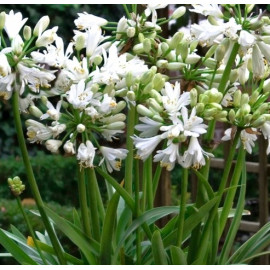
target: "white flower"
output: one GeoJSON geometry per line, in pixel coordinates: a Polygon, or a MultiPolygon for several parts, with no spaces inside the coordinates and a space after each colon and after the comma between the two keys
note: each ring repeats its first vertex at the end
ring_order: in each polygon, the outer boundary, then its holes
{"type": "Polygon", "coordinates": [[[102,135],[107,141],[112,142],[113,139],[117,139],[116,138],[114,135],[122,133],[124,133],[124,130],[118,129],[108,129],[104,128],[103,130],[102,128],[102,133],[101,133],[102,135]]]}
{"type": "Polygon", "coordinates": [[[51,139],[49,141],[48,139],[45,143],[45,145],[47,149],[48,150],[53,153],[57,153],[59,148],[62,144],[62,141],[61,140],[57,140],[51,139]]]}
{"type": "Polygon", "coordinates": [[[164,87],[161,91],[162,95],[162,100],[165,110],[170,114],[178,113],[181,108],[190,104],[190,93],[186,92],[181,95],[180,92],[180,83],[176,82],[174,86],[168,82],[165,83],[165,89],[164,87]]]}
{"type": "Polygon", "coordinates": [[[197,116],[196,115],[196,111],[195,106],[192,110],[189,119],[188,116],[188,111],[186,107],[183,107],[181,111],[181,114],[183,119],[183,123],[184,135],[187,136],[198,137],[202,134],[206,133],[207,132],[206,127],[207,129],[207,125],[203,124],[203,119],[197,116]]]}
{"type": "Polygon", "coordinates": [[[41,142],[50,138],[51,138],[52,134],[51,130],[47,127],[41,123],[31,119],[28,119],[26,122],[27,131],[28,141],[29,139],[30,143],[41,142]]]}
{"type": "Polygon", "coordinates": [[[189,11],[201,14],[205,16],[210,16],[208,15],[219,18],[223,18],[223,14],[220,9],[218,5],[216,4],[192,4],[192,5],[194,9],[190,9],[189,11]]]}
{"type": "Polygon", "coordinates": [[[64,124],[60,124],[59,122],[55,121],[51,124],[53,125],[48,127],[51,131],[53,136],[53,138],[55,138],[64,131],[65,131],[66,127],[66,125],[64,124]]]}
{"type": "Polygon", "coordinates": [[[61,113],[60,112],[62,101],[63,100],[58,101],[57,106],[56,104],[56,108],[53,106],[51,102],[47,100],[46,105],[48,109],[46,113],[41,116],[40,119],[43,120],[49,118],[54,119],[52,120],[58,121],[60,117],[61,113]]]}
{"type": "Polygon", "coordinates": [[[265,69],[264,64],[264,60],[260,50],[258,46],[258,45],[255,44],[253,47],[252,58],[252,64],[253,78],[256,79],[260,79],[264,77],[265,69]]]}
{"type": "Polygon", "coordinates": [[[184,153],[183,157],[181,158],[180,163],[184,168],[194,167],[195,169],[199,169],[200,167],[205,165],[205,160],[204,156],[208,157],[212,157],[214,156],[210,153],[204,151],[201,147],[196,137],[191,137],[188,148],[184,153]]]}
{"type": "Polygon", "coordinates": [[[168,143],[168,147],[162,150],[158,150],[156,155],[154,157],[154,162],[156,162],[160,161],[160,163],[161,167],[165,167],[168,171],[171,171],[174,167],[175,166],[175,162],[179,162],[181,158],[179,152],[179,145],[177,142],[176,144],[174,143],[170,140],[168,143]]]}
{"type": "Polygon", "coordinates": [[[107,147],[102,146],[101,145],[100,150],[104,158],[101,161],[99,165],[101,165],[105,159],[105,161],[107,169],[110,173],[114,170],[119,171],[121,167],[121,161],[126,158],[128,151],[129,150],[123,149],[115,149],[107,147]]]}
{"type": "Polygon", "coordinates": [[[95,155],[95,149],[96,149],[93,145],[91,141],[87,140],[86,143],[87,144],[81,143],[78,149],[77,157],[78,158],[76,159],[80,161],[80,165],[83,167],[88,167],[92,168],[94,166],[93,163],[95,155]]]}
{"type": "Polygon", "coordinates": [[[4,95],[4,99],[10,99],[8,98],[11,94],[12,96],[12,90],[13,82],[15,81],[16,75],[15,73],[12,73],[2,78],[0,78],[0,92],[4,95]]]}
{"type": "Polygon", "coordinates": [[[155,24],[156,24],[157,20],[157,13],[156,9],[160,9],[164,8],[169,4],[148,4],[147,7],[144,12],[147,17],[152,13],[152,23],[155,24]]]}
{"type": "Polygon", "coordinates": [[[88,73],[88,71],[87,58],[83,58],[81,62],[79,62],[77,58],[74,56],[72,60],[71,59],[67,59],[66,64],[66,71],[67,71],[70,78],[73,82],[73,83],[77,83],[81,80],[84,79],[84,80],[88,78],[89,71],[88,73]]]}
{"type": "Polygon", "coordinates": [[[97,16],[91,15],[93,14],[89,14],[86,12],[82,13],[78,13],[79,17],[79,18],[74,21],[75,24],[79,30],[89,29],[90,28],[95,25],[100,26],[106,25],[107,24],[107,20],[104,19],[97,16]]]}
{"type": "Polygon", "coordinates": [[[139,120],[144,124],[137,124],[135,127],[135,129],[141,132],[140,135],[142,137],[151,137],[157,135],[158,132],[160,127],[162,126],[162,123],[158,122],[155,121],[147,117],[140,117],[139,120]]]}
{"type": "Polygon", "coordinates": [[[99,26],[95,25],[89,29],[88,28],[87,33],[86,50],[86,55],[89,57],[91,57],[94,53],[98,46],[98,45],[103,38],[101,29],[99,26]]]}
{"type": "Polygon", "coordinates": [[[2,53],[0,53],[0,76],[4,77],[10,74],[11,72],[11,68],[7,59],[6,55],[2,53]]]}
{"type": "Polygon", "coordinates": [[[157,146],[161,141],[162,139],[160,135],[148,138],[141,138],[135,135],[131,137],[133,138],[134,144],[137,150],[137,156],[144,161],[148,158],[157,146]]]}
{"type": "Polygon", "coordinates": [[[264,138],[268,140],[268,146],[266,151],[267,155],[270,153],[270,121],[266,121],[260,128],[263,134],[264,138]]]}
{"type": "Polygon", "coordinates": [[[9,13],[10,14],[6,14],[5,19],[5,24],[4,28],[9,38],[9,39],[13,39],[16,35],[17,36],[23,26],[27,20],[27,18],[23,19],[22,20],[22,16],[21,12],[15,13],[14,12],[12,9],[9,13]]]}
{"type": "Polygon", "coordinates": [[[245,30],[241,30],[239,37],[238,42],[244,49],[245,50],[246,50],[254,45],[256,40],[254,36],[254,35],[251,34],[245,30]]]}
{"type": "Polygon", "coordinates": [[[235,92],[237,89],[237,87],[233,86],[235,87],[232,87],[227,91],[222,100],[221,105],[225,107],[231,106],[233,102],[233,96],[235,92]]]}
{"type": "Polygon", "coordinates": [[[110,113],[112,109],[114,109],[117,105],[116,100],[115,102],[115,98],[112,97],[107,94],[104,94],[103,97],[102,101],[100,103],[99,107],[97,108],[100,113],[106,114],[110,113]]]}
{"type": "Polygon", "coordinates": [[[37,47],[45,47],[54,42],[57,37],[57,35],[56,33],[58,29],[58,26],[51,28],[42,33],[42,35],[37,38],[36,43],[35,43],[37,47]]]}
{"type": "Polygon", "coordinates": [[[117,25],[116,35],[116,39],[120,39],[121,37],[123,32],[127,32],[126,31],[128,27],[128,23],[127,25],[128,20],[127,20],[124,15],[119,21],[117,25]],[[121,31],[122,33],[120,33],[121,31]]]}
{"type": "Polygon", "coordinates": [[[70,141],[68,141],[64,144],[63,148],[65,152],[65,153],[73,155],[75,154],[74,144],[70,141]]]}

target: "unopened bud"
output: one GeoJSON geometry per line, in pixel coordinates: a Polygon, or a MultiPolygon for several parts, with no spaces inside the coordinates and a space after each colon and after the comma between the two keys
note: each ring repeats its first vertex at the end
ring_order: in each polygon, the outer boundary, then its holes
{"type": "Polygon", "coordinates": [[[243,93],[245,94],[242,94],[240,104],[240,106],[244,106],[242,105],[247,104],[249,103],[249,95],[247,93],[243,93]]]}
{"type": "Polygon", "coordinates": [[[252,106],[257,100],[259,95],[259,92],[258,91],[254,91],[251,96],[249,102],[252,106]]]}
{"type": "Polygon", "coordinates": [[[78,51],[82,50],[85,46],[85,36],[82,34],[78,36],[75,43],[75,49],[78,51]]]}
{"type": "Polygon", "coordinates": [[[173,19],[177,19],[183,16],[186,12],[186,7],[184,6],[180,6],[182,7],[178,7],[173,13],[171,17],[173,19]]]}
{"type": "Polygon", "coordinates": [[[234,94],[233,101],[234,107],[240,107],[241,98],[242,94],[242,93],[239,89],[237,90],[236,90],[234,94]]]}
{"type": "Polygon", "coordinates": [[[210,100],[208,101],[212,102],[216,102],[217,103],[221,102],[221,101],[223,98],[223,94],[216,89],[217,88],[211,88],[213,89],[209,90],[209,98],[210,100]]]}
{"type": "Polygon", "coordinates": [[[209,58],[205,60],[204,63],[205,66],[211,69],[215,69],[217,66],[217,61],[216,60],[212,58],[209,58]]]}
{"type": "Polygon", "coordinates": [[[183,60],[184,61],[185,61],[188,55],[188,43],[185,41],[184,41],[180,43],[180,54],[183,60]]]}
{"type": "Polygon", "coordinates": [[[266,93],[270,92],[270,79],[268,79],[264,81],[263,88],[263,92],[266,93]]]}
{"type": "Polygon", "coordinates": [[[136,96],[134,92],[132,91],[128,91],[127,93],[127,97],[129,101],[135,101],[136,100],[136,96]]]}
{"type": "Polygon", "coordinates": [[[140,80],[140,82],[144,85],[148,84],[152,79],[154,76],[154,72],[151,70],[149,70],[144,73],[143,74],[140,80]]]}
{"type": "Polygon", "coordinates": [[[251,11],[252,11],[255,5],[256,4],[246,4],[245,7],[248,15],[251,11]]]}
{"type": "Polygon", "coordinates": [[[212,45],[208,51],[207,51],[205,55],[205,59],[207,59],[213,56],[218,46],[219,45],[216,44],[212,45]]]}
{"type": "Polygon", "coordinates": [[[133,27],[128,27],[127,32],[127,36],[130,38],[134,37],[136,32],[136,29],[133,27]]]}
{"type": "Polygon", "coordinates": [[[126,85],[128,88],[132,86],[133,84],[133,76],[132,72],[129,71],[126,75],[125,79],[126,83],[126,85]]]}
{"type": "Polygon", "coordinates": [[[116,121],[118,122],[111,123],[105,126],[106,129],[113,130],[121,130],[125,128],[125,123],[121,121],[116,121]]]}
{"type": "Polygon", "coordinates": [[[40,118],[43,114],[41,110],[37,107],[33,105],[32,104],[29,108],[29,110],[30,114],[37,118],[40,118]]]}
{"type": "Polygon", "coordinates": [[[250,114],[248,114],[244,116],[244,123],[248,125],[249,125],[252,119],[252,115],[250,114]]]}
{"type": "Polygon", "coordinates": [[[186,59],[185,62],[187,64],[192,64],[190,65],[198,63],[201,58],[199,55],[195,54],[191,54],[191,55],[189,54],[186,59]]]}
{"type": "Polygon", "coordinates": [[[161,45],[161,49],[163,54],[167,54],[169,50],[169,46],[166,42],[162,42],[161,45]]]}
{"type": "Polygon", "coordinates": [[[163,123],[164,121],[164,120],[159,114],[155,114],[152,118],[153,120],[159,122],[163,123]]]}
{"type": "Polygon", "coordinates": [[[226,51],[225,46],[224,46],[220,44],[220,46],[219,44],[215,52],[215,58],[219,64],[223,59],[226,51]]]}
{"type": "Polygon", "coordinates": [[[168,63],[167,68],[169,70],[175,71],[182,70],[185,66],[186,68],[186,64],[185,63],[175,62],[170,62],[172,63],[168,63]]]}
{"type": "Polygon", "coordinates": [[[48,98],[46,96],[42,96],[41,98],[41,102],[45,105],[47,105],[48,98]]]}
{"type": "Polygon", "coordinates": [[[202,103],[197,103],[196,108],[196,113],[198,114],[203,112],[205,107],[206,106],[202,103]]]}
{"type": "Polygon", "coordinates": [[[167,68],[168,64],[168,61],[163,59],[162,60],[158,60],[156,64],[158,68],[167,68]]]}
{"type": "Polygon", "coordinates": [[[153,98],[149,98],[148,103],[149,101],[149,106],[157,112],[161,112],[163,111],[163,107],[158,104],[158,102],[153,98]]]}
{"type": "Polygon", "coordinates": [[[3,30],[5,25],[6,15],[6,13],[5,12],[1,12],[0,15],[0,30],[3,30]]]}
{"type": "Polygon", "coordinates": [[[232,108],[229,112],[228,117],[229,117],[229,121],[232,123],[234,123],[235,119],[235,112],[232,108]]]}
{"type": "Polygon", "coordinates": [[[210,17],[209,15],[207,19],[211,25],[219,26],[217,25],[219,25],[219,21],[217,21],[216,17],[210,15],[210,17]]]}
{"type": "Polygon", "coordinates": [[[205,94],[203,94],[199,96],[199,102],[204,104],[208,104],[209,102],[209,97],[205,94]]]}
{"type": "Polygon", "coordinates": [[[265,116],[263,115],[262,115],[252,123],[253,128],[254,127],[257,128],[263,125],[266,121],[267,120],[265,116]]]}
{"type": "Polygon", "coordinates": [[[172,49],[172,50],[176,48],[179,43],[180,43],[184,36],[184,33],[182,32],[176,32],[172,38],[170,42],[170,46],[169,44],[170,49],[172,49]]]}
{"type": "Polygon", "coordinates": [[[100,119],[100,121],[106,124],[109,124],[115,122],[124,122],[126,119],[126,115],[122,113],[118,113],[120,114],[117,114],[107,117],[100,119]]]}
{"type": "Polygon", "coordinates": [[[140,44],[136,44],[133,48],[133,52],[136,54],[140,54],[144,52],[144,47],[142,43],[138,43],[140,44]]]}
{"type": "Polygon", "coordinates": [[[96,66],[100,65],[101,64],[103,60],[102,56],[98,55],[94,57],[93,62],[96,66]]]}
{"type": "Polygon", "coordinates": [[[34,29],[33,34],[34,36],[39,37],[45,29],[47,29],[48,26],[50,22],[50,20],[48,16],[43,16],[37,23],[34,29]]]}
{"type": "Polygon", "coordinates": [[[25,189],[25,185],[23,185],[21,180],[20,177],[16,176],[12,179],[13,178],[8,178],[7,182],[8,182],[9,187],[11,190],[11,191],[15,197],[19,196],[25,189]]]}
{"type": "Polygon", "coordinates": [[[153,84],[154,83],[150,82],[144,87],[143,92],[143,94],[147,95],[147,94],[151,93],[150,92],[153,88],[153,84]]]}
{"type": "Polygon", "coordinates": [[[197,40],[193,40],[190,44],[190,53],[192,53],[197,47],[199,43],[199,41],[197,40]]]}
{"type": "Polygon", "coordinates": [[[230,81],[230,83],[234,83],[238,78],[238,70],[236,69],[232,69],[234,70],[231,70],[229,79],[230,81]]]}
{"type": "Polygon", "coordinates": [[[251,109],[250,105],[246,103],[245,102],[242,106],[241,104],[240,111],[241,116],[244,116],[250,113],[251,109]]]}
{"type": "Polygon", "coordinates": [[[153,88],[157,90],[158,91],[160,91],[163,87],[165,83],[165,79],[163,77],[160,73],[156,74],[155,73],[153,80],[153,88]]]}
{"type": "Polygon", "coordinates": [[[194,88],[190,90],[190,105],[191,107],[195,107],[197,103],[198,93],[197,95],[197,90],[194,88]]]}
{"type": "Polygon", "coordinates": [[[112,114],[116,114],[122,111],[126,106],[126,102],[122,100],[120,101],[119,101],[112,111],[112,114]]]}
{"type": "Polygon", "coordinates": [[[30,39],[32,35],[32,30],[30,26],[26,25],[25,25],[23,29],[23,36],[26,41],[30,40],[30,39]]]}
{"type": "Polygon", "coordinates": [[[141,104],[140,103],[137,107],[137,112],[142,115],[145,116],[152,117],[154,115],[153,112],[152,112],[147,108],[143,105],[141,104]]]}
{"type": "Polygon", "coordinates": [[[86,128],[85,125],[81,124],[78,124],[76,129],[78,133],[83,133],[84,132],[86,128]]]}
{"type": "Polygon", "coordinates": [[[150,39],[146,38],[145,40],[144,38],[143,44],[143,48],[145,53],[149,53],[151,50],[151,43],[150,39]]]}
{"type": "Polygon", "coordinates": [[[154,89],[152,89],[149,94],[150,94],[151,97],[157,100],[157,102],[161,103],[162,101],[162,97],[159,92],[154,89]]]}
{"type": "Polygon", "coordinates": [[[138,34],[138,39],[140,43],[143,43],[143,41],[145,38],[143,34],[141,33],[138,34]]]}

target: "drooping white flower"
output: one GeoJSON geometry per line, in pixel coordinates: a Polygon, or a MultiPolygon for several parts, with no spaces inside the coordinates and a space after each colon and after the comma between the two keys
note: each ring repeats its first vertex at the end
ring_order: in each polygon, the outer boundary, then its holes
{"type": "Polygon", "coordinates": [[[87,32],[86,51],[86,55],[89,57],[91,57],[94,53],[98,46],[98,45],[103,38],[101,29],[99,26],[95,25],[88,29],[87,32]]]}
{"type": "Polygon", "coordinates": [[[57,153],[59,149],[59,148],[62,144],[62,142],[63,141],[59,140],[50,139],[46,141],[45,144],[45,145],[47,149],[48,150],[52,153],[57,153]]]}
{"type": "Polygon", "coordinates": [[[131,137],[133,138],[134,144],[137,150],[137,156],[144,161],[149,157],[157,146],[161,141],[162,139],[160,135],[148,138],[141,138],[135,135],[131,137]]]}
{"type": "Polygon", "coordinates": [[[57,106],[56,104],[56,108],[53,106],[51,102],[47,100],[46,105],[48,109],[46,113],[41,116],[40,119],[43,120],[49,118],[54,119],[52,120],[58,121],[60,117],[61,113],[60,112],[62,101],[63,100],[58,101],[57,106]]]}
{"type": "Polygon", "coordinates": [[[190,9],[189,11],[201,14],[205,16],[210,16],[208,15],[219,18],[223,18],[223,13],[221,11],[220,7],[216,4],[192,4],[193,8],[194,9],[190,9]]]}
{"type": "Polygon", "coordinates": [[[175,162],[179,162],[181,158],[179,151],[179,143],[173,143],[171,139],[168,143],[168,147],[162,150],[158,150],[157,153],[154,157],[154,162],[160,162],[161,167],[165,167],[168,171],[171,171],[175,166],[175,162]]]}
{"type": "Polygon", "coordinates": [[[253,47],[252,58],[252,64],[253,78],[258,79],[260,79],[264,77],[265,70],[264,61],[263,57],[259,48],[257,44],[256,43],[253,47]]]}
{"type": "Polygon", "coordinates": [[[162,123],[155,121],[147,117],[140,117],[139,120],[143,123],[135,125],[135,129],[141,132],[140,135],[142,137],[151,137],[157,135],[158,132],[160,127],[162,126],[162,123]]]}
{"type": "Polygon", "coordinates": [[[152,14],[152,23],[155,24],[156,24],[157,20],[157,13],[156,9],[160,9],[164,8],[169,4],[148,4],[147,7],[144,12],[147,17],[151,15],[149,14],[152,14]]]}
{"type": "Polygon", "coordinates": [[[207,125],[203,124],[203,119],[197,116],[196,115],[196,108],[194,107],[191,112],[190,116],[188,118],[188,111],[186,107],[183,107],[181,111],[181,113],[183,120],[183,125],[184,133],[182,133],[186,136],[198,137],[202,134],[206,133],[207,132],[206,127],[207,129],[207,125]]]}
{"type": "Polygon", "coordinates": [[[64,144],[63,148],[65,152],[66,153],[72,155],[76,154],[75,153],[74,145],[70,140],[68,141],[64,144]]]}
{"type": "Polygon", "coordinates": [[[270,152],[270,121],[266,121],[260,128],[263,134],[264,138],[268,140],[268,146],[266,152],[267,156],[270,152]]]}
{"type": "Polygon", "coordinates": [[[80,161],[80,165],[83,167],[90,167],[90,168],[94,167],[93,163],[94,161],[95,153],[95,149],[96,149],[93,145],[91,141],[87,140],[85,144],[83,143],[81,143],[78,149],[77,157],[78,158],[76,159],[80,161]]]}
{"type": "Polygon", "coordinates": [[[97,108],[97,110],[101,113],[106,114],[110,113],[112,109],[114,109],[117,105],[115,98],[108,95],[109,94],[104,94],[102,100],[101,99],[100,104],[97,108]]]}
{"type": "Polygon", "coordinates": [[[82,13],[78,13],[79,17],[74,22],[77,27],[79,30],[83,30],[88,29],[95,25],[100,26],[106,25],[107,24],[107,20],[97,16],[90,14],[89,14],[86,12],[82,13]]]}
{"type": "Polygon", "coordinates": [[[60,122],[54,121],[52,122],[52,126],[47,127],[51,130],[53,137],[54,138],[55,138],[60,134],[66,130],[66,126],[67,125],[63,124],[58,123],[60,122]]]}
{"type": "Polygon", "coordinates": [[[103,146],[102,147],[101,145],[100,150],[104,158],[101,161],[99,165],[101,165],[105,159],[105,162],[107,169],[110,173],[114,170],[119,171],[121,167],[121,161],[126,158],[128,151],[129,150],[123,149],[115,149],[103,146]]]}
{"type": "Polygon", "coordinates": [[[213,157],[213,155],[212,154],[207,152],[202,149],[197,138],[195,137],[191,137],[188,148],[184,153],[183,156],[180,160],[180,164],[185,168],[194,167],[195,169],[199,169],[201,167],[205,165],[205,157],[203,156],[209,157],[213,157]]]}
{"type": "Polygon", "coordinates": [[[4,77],[10,74],[11,72],[11,68],[7,59],[6,55],[2,53],[0,53],[0,76],[4,77]]]}
{"type": "Polygon", "coordinates": [[[222,100],[221,105],[225,107],[231,106],[233,102],[233,95],[237,89],[237,87],[233,86],[235,87],[232,87],[227,91],[222,100]]]}
{"type": "Polygon", "coordinates": [[[122,35],[123,32],[127,32],[126,31],[128,27],[129,26],[127,22],[128,22],[128,21],[124,15],[118,22],[117,26],[116,35],[116,39],[120,39],[122,35]]]}
{"type": "Polygon", "coordinates": [[[245,30],[241,30],[239,37],[238,42],[244,49],[245,50],[249,49],[251,47],[255,44],[256,39],[254,35],[251,34],[245,30]]]}
{"type": "Polygon", "coordinates": [[[21,12],[14,13],[14,11],[12,10],[8,13],[10,14],[6,14],[5,19],[5,24],[4,28],[10,40],[11,39],[12,39],[19,34],[20,30],[27,20],[27,18],[23,19],[22,14],[21,12]]]}
{"type": "Polygon", "coordinates": [[[56,33],[58,29],[58,26],[56,26],[51,29],[49,29],[42,33],[41,36],[39,36],[35,43],[37,47],[45,47],[54,42],[57,37],[57,35],[56,33]]]}
{"type": "Polygon", "coordinates": [[[29,120],[26,120],[27,134],[28,138],[27,138],[30,143],[41,142],[47,140],[52,137],[52,133],[50,129],[41,123],[31,119],[27,119],[29,120]]]}

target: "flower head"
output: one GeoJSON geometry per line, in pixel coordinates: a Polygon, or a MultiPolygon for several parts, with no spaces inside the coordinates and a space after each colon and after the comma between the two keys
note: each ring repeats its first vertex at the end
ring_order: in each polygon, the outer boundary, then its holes
{"type": "Polygon", "coordinates": [[[5,24],[4,28],[9,38],[9,39],[13,39],[16,35],[17,36],[23,26],[27,20],[27,18],[23,19],[22,14],[21,12],[14,13],[14,11],[12,10],[8,13],[10,14],[6,14],[5,19],[5,24]]]}

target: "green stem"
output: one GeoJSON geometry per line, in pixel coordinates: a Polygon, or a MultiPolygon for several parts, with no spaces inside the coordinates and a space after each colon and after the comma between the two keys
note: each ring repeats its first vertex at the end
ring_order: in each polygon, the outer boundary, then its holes
{"type": "Polygon", "coordinates": [[[85,180],[85,173],[83,168],[80,168],[79,164],[77,164],[78,169],[78,189],[80,205],[81,215],[83,226],[84,231],[87,236],[91,238],[92,237],[91,230],[90,220],[89,215],[87,201],[86,189],[85,180]]]}
{"type": "Polygon", "coordinates": [[[150,155],[146,160],[144,164],[145,174],[146,178],[143,179],[143,181],[146,181],[147,189],[147,208],[148,210],[153,208],[153,190],[152,173],[152,155],[150,155]]]}
{"type": "MultiPolygon", "coordinates": [[[[55,234],[54,230],[44,209],[44,205],[38,188],[32,168],[28,154],[23,132],[22,125],[20,117],[19,104],[19,92],[15,91],[12,98],[13,111],[16,131],[19,144],[26,172],[29,184],[34,198],[41,216],[45,227],[50,238],[52,244],[54,248],[60,264],[66,264],[66,261],[64,257],[62,248],[55,234]]],[[[14,88],[17,89],[17,87],[14,88]]]]}
{"type": "Polygon", "coordinates": [[[45,265],[47,265],[46,259],[45,258],[37,242],[37,241],[33,228],[29,219],[23,208],[22,203],[20,197],[16,197],[17,203],[20,210],[23,216],[26,223],[31,236],[33,240],[35,246],[40,256],[40,257],[45,265]]]}
{"type": "Polygon", "coordinates": [[[127,122],[127,126],[126,143],[126,147],[128,151],[128,153],[125,162],[125,188],[127,192],[131,195],[132,193],[132,188],[133,168],[133,157],[134,153],[133,148],[133,141],[131,137],[132,136],[134,135],[134,131],[136,112],[136,108],[131,103],[128,111],[127,122]]]}
{"type": "Polygon", "coordinates": [[[155,175],[154,173],[153,182],[153,198],[155,199],[156,192],[158,187],[158,185],[160,178],[162,170],[162,166],[161,168],[160,164],[159,162],[156,166],[155,175]]]}
{"type": "Polygon", "coordinates": [[[245,161],[245,151],[242,145],[241,147],[238,154],[237,160],[232,178],[230,185],[231,188],[229,189],[224,202],[223,209],[220,216],[220,227],[219,235],[220,237],[222,233],[226,224],[229,213],[232,206],[236,191],[236,188],[238,184],[241,175],[242,169],[242,167],[245,161]]]}
{"type": "Polygon", "coordinates": [[[100,228],[99,217],[97,201],[97,196],[95,186],[96,179],[96,175],[94,169],[92,168],[88,168],[87,167],[86,172],[87,177],[88,185],[89,205],[90,209],[92,223],[93,237],[95,240],[99,241],[100,239],[100,228]]]}
{"type": "Polygon", "coordinates": [[[178,225],[177,236],[176,245],[180,247],[181,249],[181,246],[183,239],[184,224],[186,205],[186,199],[188,183],[188,169],[184,168],[183,169],[183,176],[181,180],[181,193],[180,204],[178,220],[178,225]]]}
{"type": "Polygon", "coordinates": [[[128,19],[132,19],[129,11],[126,4],[122,4],[123,7],[125,11],[128,18],[128,19]]]}

